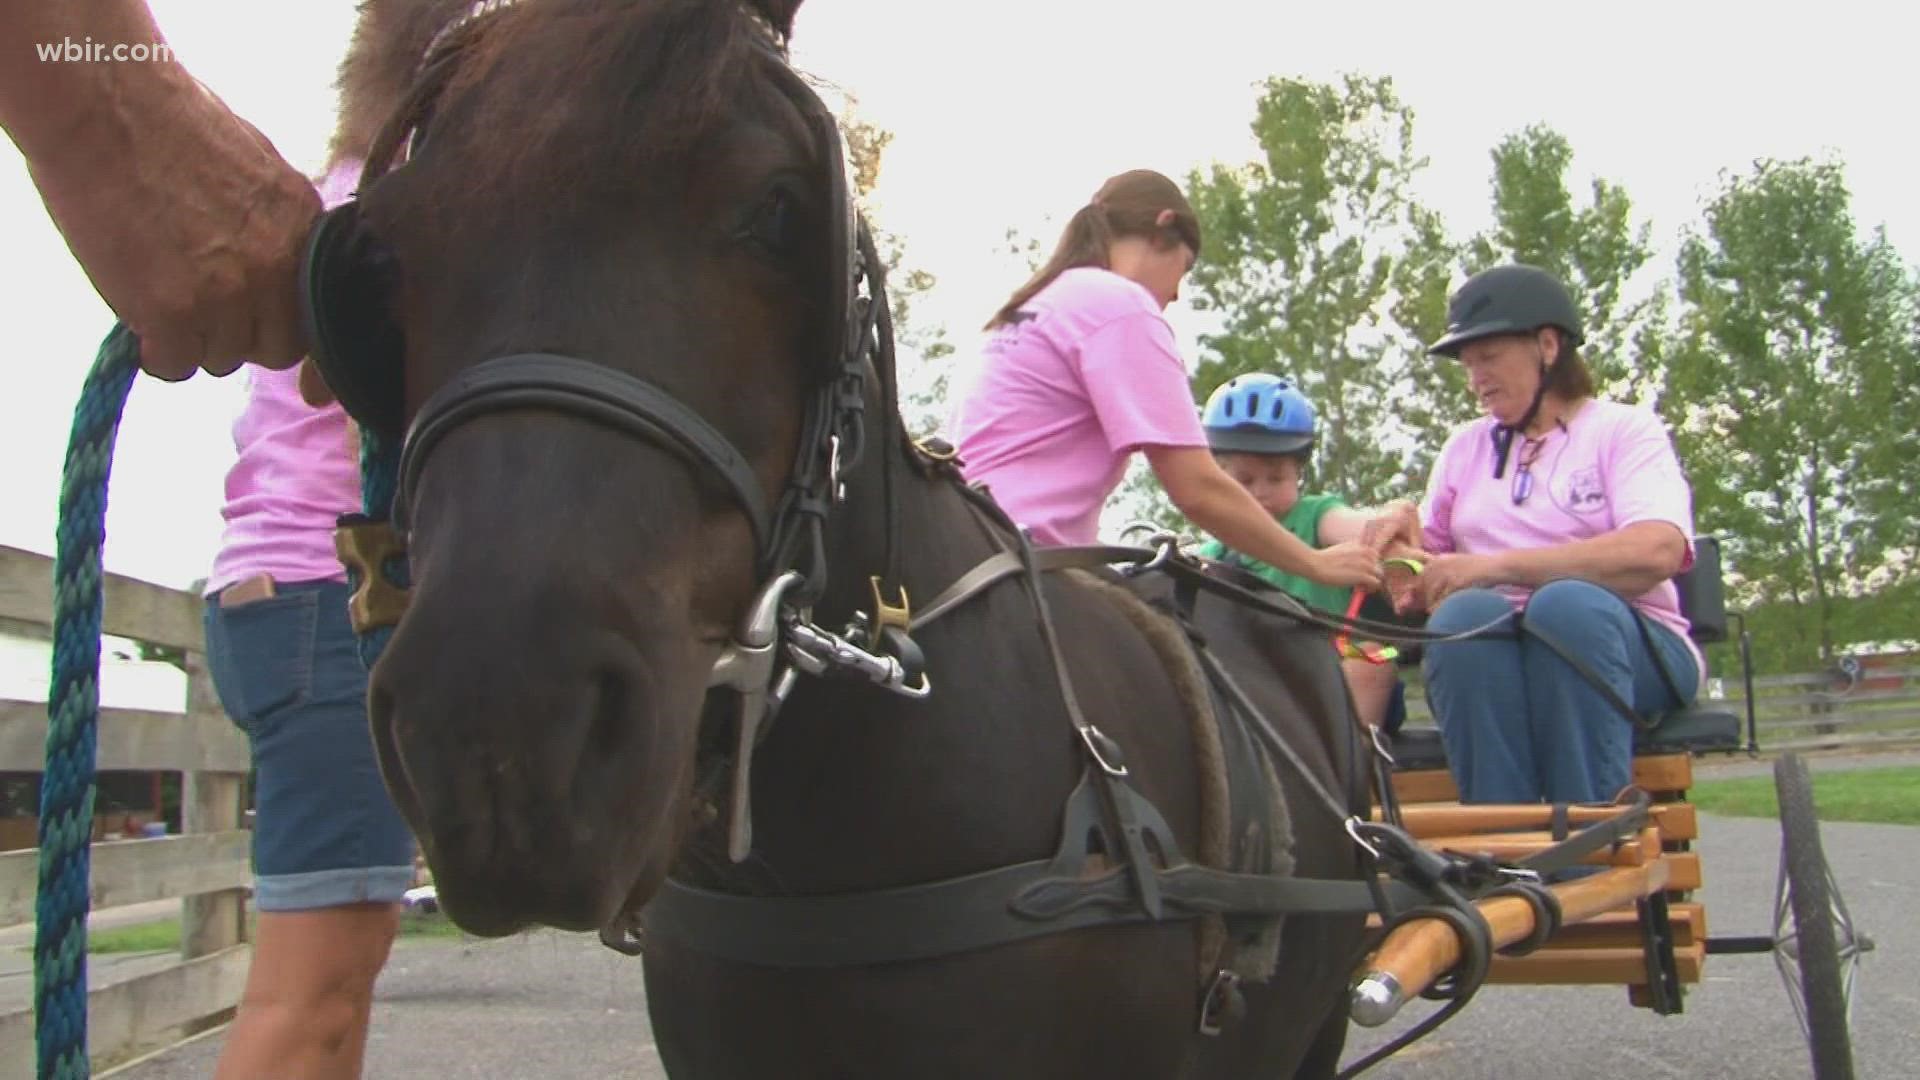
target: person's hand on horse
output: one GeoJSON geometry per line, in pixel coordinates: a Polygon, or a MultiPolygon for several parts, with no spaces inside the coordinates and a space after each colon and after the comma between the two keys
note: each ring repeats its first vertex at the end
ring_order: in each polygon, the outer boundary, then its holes
{"type": "MultiPolygon", "coordinates": [[[[202,86],[191,82],[142,101],[142,115],[128,118],[122,138],[76,138],[30,161],[30,170],[51,216],[100,295],[141,342],[141,368],[165,381],[185,380],[199,368],[224,376],[248,361],[283,370],[299,360],[306,350],[296,294],[297,261],[322,203],[314,185],[286,162],[268,139],[202,86]]],[[[118,126],[102,117],[97,125],[118,126]]]]}
{"type": "Polygon", "coordinates": [[[1382,581],[1379,554],[1372,548],[1355,540],[1315,550],[1313,557],[1316,568],[1315,580],[1335,587],[1363,587],[1370,590],[1379,588],[1382,581]]]}
{"type": "Polygon", "coordinates": [[[1362,529],[1359,541],[1384,556],[1395,546],[1417,547],[1421,540],[1421,528],[1417,506],[1409,500],[1395,498],[1378,507],[1362,529]]]}
{"type": "Polygon", "coordinates": [[[1503,582],[1496,562],[1491,556],[1453,553],[1432,556],[1424,560],[1423,570],[1414,580],[1414,588],[1420,607],[1430,612],[1452,594],[1465,589],[1495,586],[1503,582]]]}

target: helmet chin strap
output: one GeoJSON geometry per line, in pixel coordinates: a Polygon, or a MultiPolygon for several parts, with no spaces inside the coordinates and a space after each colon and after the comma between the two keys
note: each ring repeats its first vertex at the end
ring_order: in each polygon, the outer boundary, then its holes
{"type": "Polygon", "coordinates": [[[1503,477],[1515,433],[1523,434],[1536,418],[1544,401],[1549,367],[1543,354],[1540,359],[1539,380],[1530,405],[1518,422],[1513,425],[1497,425],[1492,435],[1496,456],[1493,478],[1499,479],[1503,477]]]}

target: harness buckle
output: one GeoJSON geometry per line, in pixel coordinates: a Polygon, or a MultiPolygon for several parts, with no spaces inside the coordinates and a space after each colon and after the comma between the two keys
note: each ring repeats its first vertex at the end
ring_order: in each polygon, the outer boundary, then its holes
{"type": "Polygon", "coordinates": [[[840,476],[841,468],[841,439],[837,432],[828,436],[829,452],[828,473],[827,477],[831,501],[836,504],[843,502],[845,497],[845,485],[840,476]]]}
{"type": "Polygon", "coordinates": [[[1390,767],[1396,763],[1395,759],[1390,751],[1389,737],[1379,725],[1368,725],[1369,737],[1374,753],[1390,767]]]}
{"type": "Polygon", "coordinates": [[[896,627],[904,633],[911,630],[911,602],[903,584],[895,589],[899,602],[897,606],[888,604],[883,596],[880,576],[874,575],[869,578],[873,601],[873,612],[872,641],[880,641],[880,630],[889,627],[896,627]]]}
{"type": "Polygon", "coordinates": [[[1381,857],[1381,851],[1361,834],[1363,822],[1356,816],[1346,819],[1344,823],[1345,830],[1350,838],[1374,860],[1379,861],[1381,857]]]}
{"type": "Polygon", "coordinates": [[[1218,969],[1202,997],[1198,1032],[1206,1036],[1219,1036],[1227,1019],[1236,1019],[1245,1012],[1244,996],[1240,988],[1241,976],[1227,969],[1218,969]]]}
{"type": "Polygon", "coordinates": [[[1109,776],[1123,778],[1129,775],[1122,752],[1117,743],[1094,726],[1089,724],[1079,729],[1079,734],[1095,763],[1109,776]]]}
{"type": "Polygon", "coordinates": [[[915,450],[930,461],[941,464],[953,463],[959,459],[958,448],[935,435],[925,439],[913,439],[909,441],[915,450]]]}
{"type": "Polygon", "coordinates": [[[1495,867],[1496,873],[1509,881],[1516,882],[1525,882],[1533,884],[1542,884],[1543,880],[1541,874],[1534,870],[1518,866],[1499,865],[1495,867]]]}

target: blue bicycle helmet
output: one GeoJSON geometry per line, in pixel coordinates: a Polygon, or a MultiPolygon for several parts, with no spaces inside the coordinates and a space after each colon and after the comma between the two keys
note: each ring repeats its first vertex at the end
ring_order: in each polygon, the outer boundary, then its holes
{"type": "Polygon", "coordinates": [[[1202,422],[1212,451],[1279,455],[1305,453],[1312,449],[1316,436],[1316,412],[1306,398],[1286,379],[1264,372],[1234,377],[1214,390],[1206,403],[1202,422]]]}

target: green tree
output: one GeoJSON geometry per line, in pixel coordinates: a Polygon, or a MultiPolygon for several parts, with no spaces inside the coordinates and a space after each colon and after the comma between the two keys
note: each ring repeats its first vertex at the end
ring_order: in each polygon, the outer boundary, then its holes
{"type": "Polygon", "coordinates": [[[1219,164],[1189,174],[1188,189],[1202,224],[1206,250],[1192,276],[1193,307],[1216,316],[1221,329],[1201,336],[1203,358],[1193,381],[1198,399],[1233,375],[1270,370],[1294,380],[1317,408],[1320,430],[1312,483],[1360,503],[1405,494],[1417,467],[1396,416],[1409,404],[1404,381],[1416,334],[1400,321],[1429,322],[1454,251],[1438,218],[1415,201],[1410,187],[1426,161],[1413,152],[1413,111],[1400,101],[1389,78],[1346,75],[1337,85],[1277,77],[1264,83],[1251,125],[1263,157],[1237,166],[1219,164]]]}
{"type": "Polygon", "coordinates": [[[873,233],[875,247],[887,269],[887,285],[894,328],[899,402],[909,432],[918,439],[936,431],[942,421],[954,348],[943,324],[924,322],[914,316],[916,302],[936,287],[937,279],[929,270],[909,263],[904,239],[884,226],[870,201],[880,182],[885,152],[894,135],[858,116],[857,102],[850,99],[840,118],[854,193],[873,233]]]}
{"type": "Polygon", "coordinates": [[[1631,201],[1624,189],[1600,177],[1592,180],[1588,205],[1577,207],[1567,180],[1574,152],[1563,135],[1538,124],[1507,137],[1491,152],[1494,227],[1469,241],[1462,269],[1469,274],[1501,262],[1518,261],[1542,267],[1566,282],[1583,317],[1586,341],[1581,351],[1601,391],[1635,400],[1648,390],[1659,374],[1642,361],[1659,356],[1658,337],[1648,338],[1648,328],[1660,325],[1664,295],[1660,290],[1636,300],[1627,300],[1629,280],[1652,259],[1649,224],[1634,224],[1631,201]]]}
{"type": "Polygon", "coordinates": [[[1705,211],[1705,230],[1688,230],[1679,259],[1682,335],[1671,352],[1664,406],[1690,474],[1700,528],[1723,534],[1746,601],[1797,604],[1806,614],[1806,651],[1827,662],[1835,650],[1836,598],[1860,596],[1913,575],[1920,511],[1911,465],[1920,454],[1914,403],[1920,382],[1915,330],[1920,323],[1920,285],[1879,229],[1864,239],[1857,234],[1841,164],[1804,160],[1760,162],[1746,175],[1727,177],[1705,211]]]}

